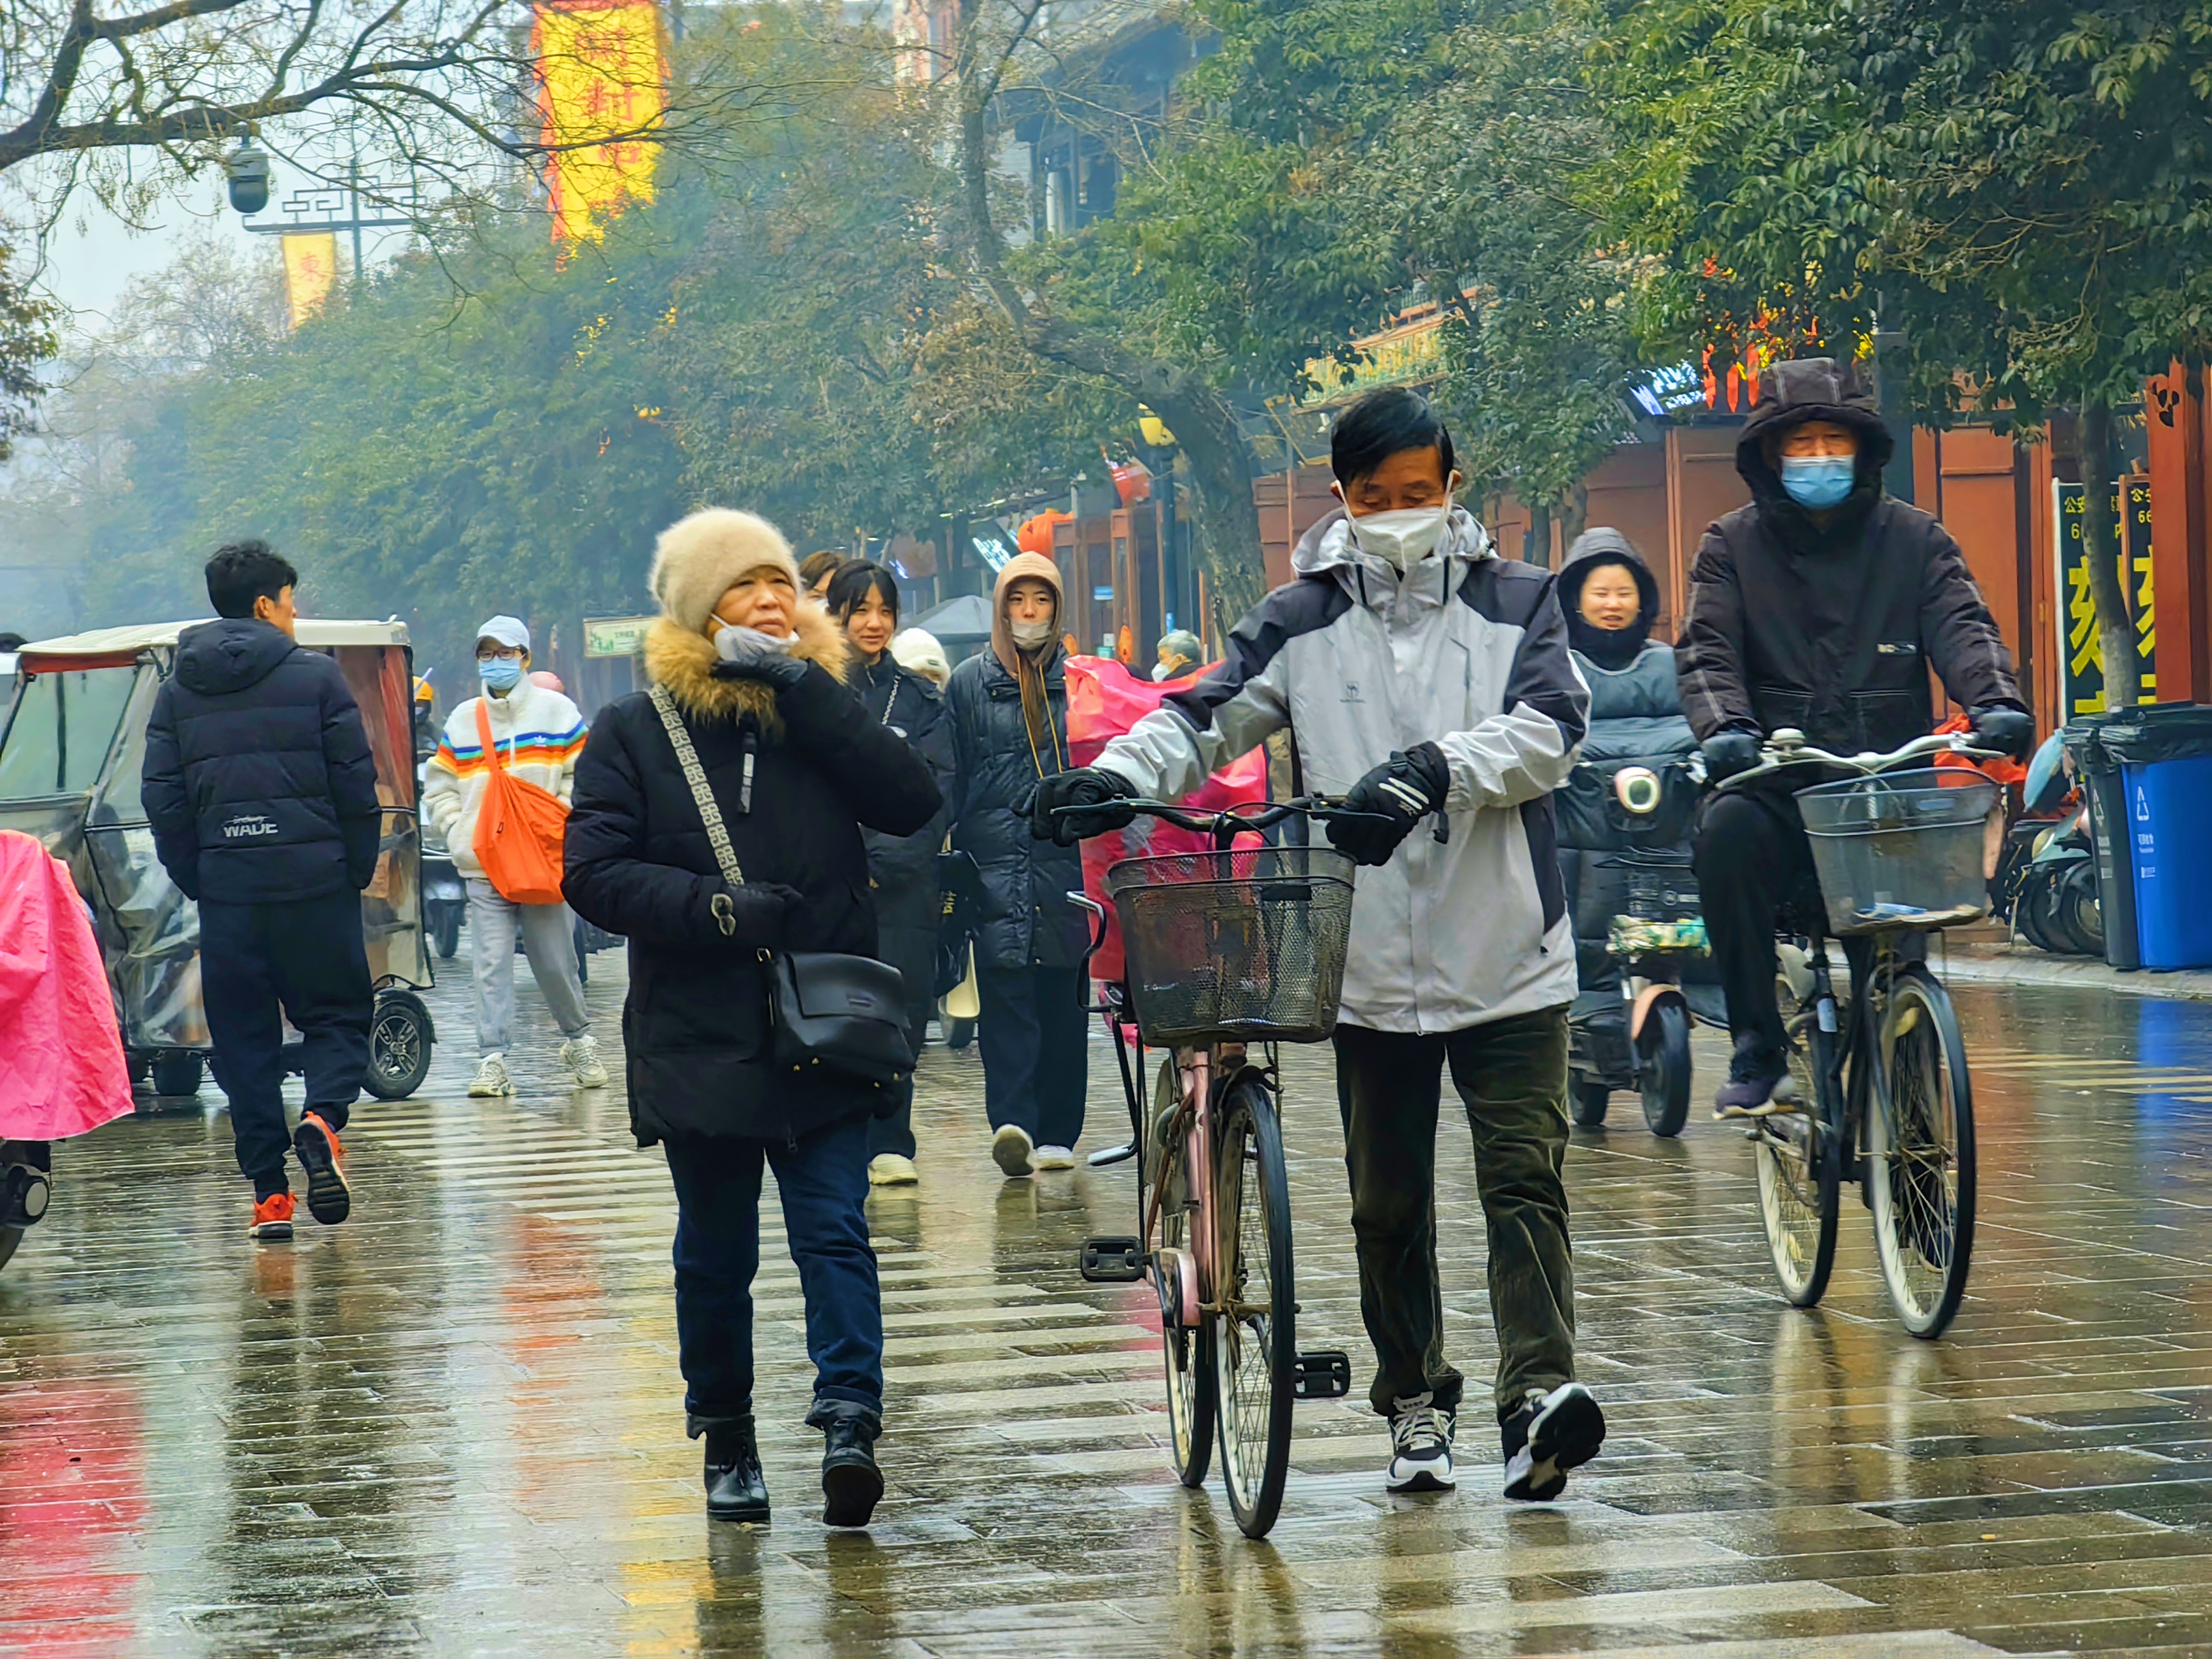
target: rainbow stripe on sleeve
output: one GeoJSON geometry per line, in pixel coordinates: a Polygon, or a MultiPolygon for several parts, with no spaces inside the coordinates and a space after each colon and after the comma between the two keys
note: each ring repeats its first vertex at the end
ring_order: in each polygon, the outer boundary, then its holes
{"type": "MultiPolygon", "coordinates": [[[[588,728],[580,722],[565,734],[538,732],[522,733],[511,742],[501,740],[498,745],[502,762],[510,766],[540,765],[557,769],[569,765],[586,745],[588,728]]],[[[488,769],[484,752],[480,744],[455,746],[449,738],[442,739],[432,762],[465,780],[488,769]]]]}

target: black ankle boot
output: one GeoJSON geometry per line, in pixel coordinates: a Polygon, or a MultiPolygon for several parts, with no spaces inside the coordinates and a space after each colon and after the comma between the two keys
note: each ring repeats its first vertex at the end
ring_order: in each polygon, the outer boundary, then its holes
{"type": "Polygon", "coordinates": [[[822,1480],[825,1500],[823,1521],[826,1527],[865,1528],[884,1492],[884,1480],[872,1449],[881,1431],[880,1414],[874,1410],[846,1401],[817,1400],[805,1421],[823,1430],[826,1437],[822,1480]]]}
{"type": "Polygon", "coordinates": [[[753,1418],[746,1417],[708,1421],[705,1426],[705,1480],[708,1515],[711,1520],[766,1524],[770,1519],[769,1502],[758,1453],[753,1418]]]}

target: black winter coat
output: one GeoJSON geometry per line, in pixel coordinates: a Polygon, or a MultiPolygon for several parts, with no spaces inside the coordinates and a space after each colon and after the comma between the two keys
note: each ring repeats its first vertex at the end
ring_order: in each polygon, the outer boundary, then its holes
{"type": "MultiPolygon", "coordinates": [[[[767,967],[759,945],[723,938],[711,913],[712,899],[727,890],[692,795],[650,696],[637,692],[599,711],[578,767],[565,846],[565,897],[586,921],[628,937],[631,980],[623,1021],[633,1130],[641,1146],[667,1137],[730,1137],[788,1141],[849,1116],[891,1109],[896,1091],[815,1078],[793,1084],[774,1065],[767,967]]],[[[647,635],[647,675],[675,695],[747,882],[783,884],[801,896],[786,912],[780,949],[874,955],[878,943],[861,827],[905,836],[919,831],[940,808],[940,793],[925,763],[838,681],[848,653],[835,625],[813,607],[801,607],[796,653],[815,665],[801,684],[779,694],[757,680],[724,677],[710,642],[664,619],[647,635]],[[754,761],[748,811],[743,785],[749,753],[754,761]]]]}
{"type": "Polygon", "coordinates": [[[1701,741],[1723,730],[1802,729],[1813,744],[1841,753],[1893,750],[1935,727],[1928,672],[1931,665],[1953,698],[1970,710],[2000,705],[2024,709],[2003,641],[1954,539],[1932,516],[1882,494],[1881,471],[1893,446],[1870,398],[1822,359],[1781,365],[1738,443],[1737,465],[1754,499],[1708,527],[1692,571],[1692,592],[1676,656],[1685,714],[1701,741]],[[1856,489],[1824,526],[1790,498],[1765,454],[1765,440],[1810,420],[1836,421],[1861,433],[1856,489]]]}
{"type": "Polygon", "coordinates": [[[271,623],[249,618],[221,620],[183,630],[173,672],[157,693],[149,722],[142,772],[142,798],[161,863],[187,896],[222,903],[286,902],[360,890],[374,878],[382,826],[374,765],[356,702],[334,659],[300,646],[271,623]]]}
{"type": "MultiPolygon", "coordinates": [[[[855,664],[850,681],[872,720],[905,738],[927,766],[941,793],[949,798],[955,770],[951,728],[941,694],[929,680],[898,665],[887,651],[875,665],[855,664]]],[[[947,817],[942,809],[921,830],[904,837],[870,830],[865,837],[878,919],[882,926],[926,930],[934,936],[941,915],[937,860],[944,844],[947,817]]]]}
{"type": "Polygon", "coordinates": [[[945,695],[952,729],[956,773],[951,804],[954,848],[973,856],[981,876],[975,932],[978,963],[1002,969],[1072,966],[1081,962],[1090,935],[1084,913],[1067,902],[1064,895],[1084,887],[1079,850],[1034,839],[1028,813],[1040,777],[1066,765],[1065,659],[1056,649],[1043,674],[1054,740],[1052,748],[1033,753],[1019,687],[995,655],[988,650],[957,665],[945,695]]]}

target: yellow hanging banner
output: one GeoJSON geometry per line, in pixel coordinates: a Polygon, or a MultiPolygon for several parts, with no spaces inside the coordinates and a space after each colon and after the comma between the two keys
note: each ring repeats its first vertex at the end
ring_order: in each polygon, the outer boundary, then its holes
{"type": "Polygon", "coordinates": [[[534,9],[533,50],[538,74],[542,140],[549,150],[548,179],[555,242],[565,245],[602,237],[605,225],[627,200],[651,201],[659,144],[643,136],[658,130],[664,110],[665,64],[659,12],[653,0],[542,0],[534,9]]]}
{"type": "Polygon", "coordinates": [[[289,326],[295,330],[321,311],[333,286],[336,274],[337,246],[335,233],[323,232],[284,235],[281,239],[286,279],[289,326]]]}

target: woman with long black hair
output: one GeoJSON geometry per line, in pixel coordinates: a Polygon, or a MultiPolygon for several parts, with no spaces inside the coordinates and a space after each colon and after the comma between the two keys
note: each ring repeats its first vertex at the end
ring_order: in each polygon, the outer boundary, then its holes
{"type": "MultiPolygon", "coordinates": [[[[854,559],[838,568],[827,591],[827,610],[842,628],[856,658],[849,683],[878,726],[907,740],[948,793],[954,769],[951,736],[941,696],[930,680],[899,665],[890,649],[901,617],[896,575],[883,565],[854,559]]],[[[934,1003],[936,951],[942,908],[936,864],[945,840],[945,819],[942,811],[912,835],[866,831],[871,893],[877,911],[879,959],[899,970],[906,983],[909,1036],[919,1055],[934,1003]]],[[[895,1113],[871,1121],[869,1181],[878,1187],[911,1183],[917,1179],[910,1081],[895,1113]]]]}

